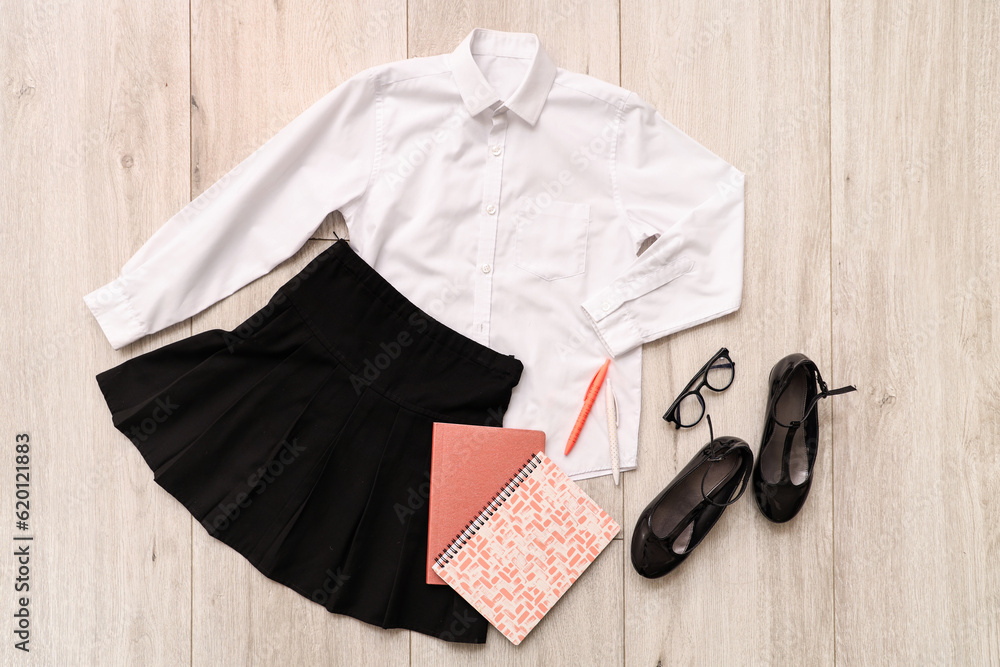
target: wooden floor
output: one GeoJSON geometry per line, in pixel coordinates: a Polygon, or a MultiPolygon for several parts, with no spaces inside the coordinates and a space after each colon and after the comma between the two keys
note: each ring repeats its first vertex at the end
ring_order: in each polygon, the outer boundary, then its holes
{"type": "Polygon", "coordinates": [[[1000,6],[993,0],[708,0],[274,1],[199,0],[87,3],[68,0],[13,0],[0,5],[0,282],[1,438],[9,471],[0,474],[0,540],[1,665],[726,665],[925,664],[1000,665],[1000,6]],[[615,488],[609,479],[588,480],[584,488],[622,524],[625,531],[519,648],[492,631],[485,647],[456,646],[404,631],[384,631],[335,615],[266,579],[192,521],[187,511],[155,485],[140,455],[111,425],[93,375],[125,359],[209,328],[235,326],[331,239],[329,226],[279,270],[204,313],[117,353],[112,351],[80,297],[108,281],[159,225],[332,87],[368,65],[450,51],[475,26],[537,33],[558,65],[634,89],[678,126],[747,173],[745,290],[739,313],[646,346],[639,468],[615,488]],[[636,515],[707,439],[707,428],[676,433],[657,417],[699,363],[723,344],[732,350],[738,374],[729,392],[708,397],[717,432],[759,441],[768,370],[781,355],[800,350],[815,358],[832,384],[855,383],[860,391],[822,403],[818,474],[807,507],[790,525],[769,525],[748,497],[732,508],[684,566],[661,580],[645,581],[629,565],[628,542],[636,515]],[[14,650],[14,437],[24,431],[31,435],[31,655],[14,650]]]}

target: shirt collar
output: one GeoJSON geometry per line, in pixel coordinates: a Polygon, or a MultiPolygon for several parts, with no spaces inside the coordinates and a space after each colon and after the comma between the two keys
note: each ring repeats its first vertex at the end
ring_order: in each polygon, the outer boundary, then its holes
{"type": "Polygon", "coordinates": [[[537,35],[529,33],[511,33],[475,28],[462,42],[452,54],[452,66],[454,77],[469,113],[474,116],[499,102],[530,124],[535,125],[556,76],[556,67],[542,47],[537,35]],[[474,60],[473,54],[526,58],[531,59],[528,71],[517,88],[505,102],[501,100],[474,60]]]}

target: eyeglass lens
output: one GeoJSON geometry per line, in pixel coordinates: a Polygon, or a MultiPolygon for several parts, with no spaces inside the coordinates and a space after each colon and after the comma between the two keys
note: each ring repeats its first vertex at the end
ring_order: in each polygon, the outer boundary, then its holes
{"type": "Polygon", "coordinates": [[[702,418],[705,409],[701,397],[696,393],[689,393],[683,397],[676,408],[675,417],[679,424],[684,427],[690,427],[695,425],[702,418]]]}
{"type": "Polygon", "coordinates": [[[734,378],[734,364],[729,358],[722,356],[714,361],[706,373],[706,384],[711,388],[719,392],[729,387],[734,378]]]}

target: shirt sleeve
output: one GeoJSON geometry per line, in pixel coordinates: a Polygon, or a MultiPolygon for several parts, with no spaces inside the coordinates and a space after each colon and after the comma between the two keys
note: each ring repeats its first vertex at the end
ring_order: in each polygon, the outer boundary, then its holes
{"type": "Polygon", "coordinates": [[[649,237],[656,237],[649,247],[619,273],[611,283],[588,297],[582,306],[609,353],[614,357],[642,344],[737,310],[742,297],[744,233],[744,174],[673,126],[645,102],[632,93],[621,109],[612,177],[619,216],[625,223],[636,251],[649,237]]]}
{"type": "Polygon", "coordinates": [[[269,271],[301,248],[329,213],[359,201],[367,189],[375,158],[377,97],[376,82],[370,70],[354,76],[321,98],[233,169],[172,217],[133,255],[115,280],[83,297],[115,350],[196,314],[269,271]]]}

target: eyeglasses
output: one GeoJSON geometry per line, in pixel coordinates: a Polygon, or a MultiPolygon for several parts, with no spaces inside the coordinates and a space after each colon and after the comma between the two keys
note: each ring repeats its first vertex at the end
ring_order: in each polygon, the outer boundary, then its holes
{"type": "Polygon", "coordinates": [[[728,349],[723,347],[702,367],[688,383],[663,416],[664,420],[675,424],[675,428],[689,428],[699,424],[705,413],[705,403],[700,391],[704,386],[716,392],[722,392],[732,384],[735,373],[735,365],[729,355],[728,349]]]}

